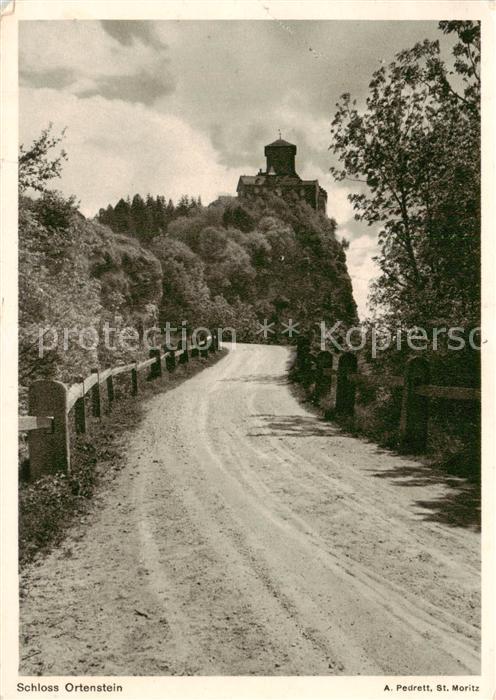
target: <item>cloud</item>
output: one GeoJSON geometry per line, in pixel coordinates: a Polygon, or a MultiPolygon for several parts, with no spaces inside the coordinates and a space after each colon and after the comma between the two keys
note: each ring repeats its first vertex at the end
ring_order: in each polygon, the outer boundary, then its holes
{"type": "Polygon", "coordinates": [[[222,123],[218,121],[211,124],[207,132],[213,146],[218,153],[220,162],[229,167],[238,167],[242,164],[250,170],[256,171],[266,163],[262,145],[257,150],[257,145],[265,144],[274,139],[274,135],[270,131],[270,127],[260,119],[254,119],[236,132],[236,125],[222,123]]]}
{"type": "Polygon", "coordinates": [[[163,48],[165,45],[158,36],[155,29],[155,23],[148,21],[122,20],[102,20],[101,25],[104,31],[110,36],[115,39],[122,45],[127,47],[133,45],[137,40],[156,48],[163,48]]]}
{"type": "Polygon", "coordinates": [[[113,41],[99,21],[44,21],[44,22],[20,22],[20,71],[22,84],[40,88],[47,87],[71,92],[86,97],[101,95],[110,99],[119,99],[133,103],[140,102],[148,105],[171,94],[175,88],[175,81],[170,70],[167,48],[159,38],[153,39],[154,33],[153,23],[137,23],[129,21],[111,22],[111,32],[116,32],[114,25],[125,25],[129,29],[121,31],[121,41],[113,41]],[[134,36],[149,37],[148,41],[133,42],[134,36]]]}
{"type": "MultiPolygon", "coordinates": [[[[370,281],[379,275],[379,268],[372,258],[376,255],[378,251],[375,232],[374,234],[364,234],[357,238],[351,240],[349,248],[346,253],[348,270],[352,280],[353,291],[355,300],[357,304],[359,316],[363,319],[368,315],[368,307],[367,300],[370,289],[370,281]]],[[[341,233],[347,238],[351,237],[348,230],[344,229],[341,233]]]]}
{"type": "Polygon", "coordinates": [[[175,83],[168,71],[164,70],[151,75],[144,71],[130,75],[106,76],[94,81],[93,87],[75,91],[80,97],[85,98],[100,95],[110,100],[118,99],[134,103],[140,102],[146,105],[151,105],[160,97],[172,93],[175,87],[175,83]]]}
{"type": "Polygon", "coordinates": [[[297,144],[299,168],[310,161],[326,172],[331,164],[332,156],[328,149],[331,142],[330,125],[336,102],[343,92],[349,91],[360,100],[366,95],[373,70],[379,67],[381,58],[393,58],[394,52],[437,32],[435,22],[379,22],[299,21],[218,21],[156,22],[157,32],[169,48],[170,67],[178,82],[173,98],[156,103],[159,110],[180,115],[214,140],[222,162],[229,166],[240,165],[249,161],[254,169],[263,164],[263,146],[277,137],[277,129],[281,128],[284,138],[297,144]],[[249,141],[255,129],[257,140],[249,141]]]}
{"type": "Polygon", "coordinates": [[[42,70],[34,68],[20,68],[19,74],[20,78],[20,84],[35,87],[46,87],[58,89],[64,88],[74,83],[76,79],[76,74],[73,69],[62,66],[58,66],[51,69],[42,70]]]}
{"type": "Polygon", "coordinates": [[[25,88],[20,91],[21,115],[21,142],[28,144],[38,136],[41,128],[53,120],[55,133],[69,125],[63,145],[68,154],[68,162],[64,165],[63,178],[60,182],[54,180],[53,186],[62,190],[66,195],[75,194],[81,201],[81,211],[88,216],[92,216],[109,203],[115,204],[119,198],[139,192],[165,195],[176,200],[183,194],[200,195],[205,203],[214,200],[220,191],[234,192],[239,172],[221,165],[208,138],[177,117],[160,115],[144,105],[110,101],[100,96],[83,99],[51,89],[34,89],[25,88]]]}
{"type": "Polygon", "coordinates": [[[284,137],[298,144],[298,169],[310,162],[326,174],[330,164],[330,123],[335,103],[343,91],[349,91],[360,100],[367,91],[371,74],[381,58],[392,58],[395,51],[437,32],[435,22],[393,22],[293,21],[277,19],[273,21],[132,21],[128,20],[96,21],[49,21],[20,23],[21,67],[26,71],[36,71],[37,77],[31,85],[64,88],[84,96],[100,95],[110,98],[155,105],[158,112],[183,119],[210,139],[225,167],[249,166],[255,170],[264,165],[263,146],[277,136],[277,129],[281,127],[284,137]],[[69,85],[62,74],[60,85],[53,71],[62,68],[73,72],[77,80],[69,85]],[[37,75],[47,73],[45,80],[37,75]]]}
{"type": "Polygon", "coordinates": [[[140,102],[147,105],[151,105],[159,98],[172,93],[175,88],[175,82],[167,67],[163,66],[160,70],[149,72],[142,70],[134,74],[116,75],[104,75],[93,78],[86,76],[78,75],[75,70],[64,67],[43,70],[29,69],[20,70],[20,85],[38,88],[52,88],[58,90],[70,87],[70,91],[84,98],[99,95],[112,100],[118,99],[135,103],[140,102]]]}
{"type": "MultiPolygon", "coordinates": [[[[330,212],[337,222],[339,227],[346,226],[354,217],[354,211],[351,203],[347,197],[354,191],[346,186],[341,186],[336,183],[334,183],[328,194],[328,204],[330,212]]],[[[348,235],[353,237],[353,231],[348,229],[348,235]]]]}

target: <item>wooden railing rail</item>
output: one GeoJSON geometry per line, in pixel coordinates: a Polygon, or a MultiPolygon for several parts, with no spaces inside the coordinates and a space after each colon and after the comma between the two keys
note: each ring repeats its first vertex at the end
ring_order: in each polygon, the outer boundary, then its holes
{"type": "Polygon", "coordinates": [[[32,430],[43,429],[47,428],[52,429],[53,427],[53,416],[19,416],[18,423],[18,430],[28,432],[32,430]]]}
{"type": "Polygon", "coordinates": [[[461,401],[481,401],[481,391],[478,389],[467,387],[459,387],[432,385],[420,385],[414,390],[417,395],[433,398],[437,398],[461,401]]]}
{"type": "Polygon", "coordinates": [[[395,387],[402,387],[404,384],[404,377],[395,375],[379,376],[374,376],[362,373],[350,373],[348,376],[349,381],[354,384],[361,385],[395,387]]]}
{"type": "MultiPolygon", "coordinates": [[[[456,400],[481,401],[481,390],[474,388],[468,387],[433,385],[429,384],[427,385],[420,385],[415,388],[415,393],[421,396],[425,396],[431,398],[436,398],[456,400]]],[[[357,386],[364,385],[386,387],[390,388],[395,387],[404,387],[405,382],[404,377],[398,376],[394,376],[374,377],[368,374],[350,373],[348,376],[349,381],[357,386]]]]}
{"type": "Polygon", "coordinates": [[[156,348],[151,350],[149,359],[102,369],[96,368],[85,378],[78,378],[76,382],[70,386],[54,380],[41,380],[33,382],[28,391],[28,415],[18,416],[18,432],[26,432],[28,436],[30,475],[36,477],[44,473],[59,471],[70,471],[70,446],[69,415],[73,408],[76,433],[85,433],[87,428],[87,415],[86,396],[91,395],[91,413],[93,417],[100,418],[102,414],[101,391],[102,384],[106,387],[106,409],[109,413],[115,398],[113,378],[121,375],[130,373],[130,396],[137,396],[139,385],[139,372],[149,369],[148,379],[154,379],[162,374],[163,363],[168,372],[175,371],[177,359],[182,364],[187,363],[190,357],[207,357],[209,352],[216,352],[219,348],[217,333],[213,332],[205,341],[194,345],[188,340],[180,349],[174,350],[156,348]]]}
{"type": "Polygon", "coordinates": [[[430,383],[430,368],[426,358],[416,356],[408,359],[403,376],[366,374],[357,370],[357,357],[355,353],[347,352],[338,355],[325,350],[317,354],[311,352],[309,341],[297,343],[295,367],[305,388],[311,392],[314,402],[318,403],[324,400],[329,404],[332,385],[335,380],[334,405],[327,408],[329,415],[335,414],[352,417],[355,413],[356,387],[370,387],[398,388],[402,389],[402,401],[399,431],[402,445],[412,451],[422,451],[426,448],[428,435],[429,405],[431,399],[480,402],[482,393],[479,388],[456,386],[443,386],[430,383]]]}

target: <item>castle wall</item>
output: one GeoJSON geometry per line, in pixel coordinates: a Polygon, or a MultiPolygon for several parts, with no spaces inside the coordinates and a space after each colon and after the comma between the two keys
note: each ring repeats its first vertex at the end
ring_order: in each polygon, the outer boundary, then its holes
{"type": "Polygon", "coordinates": [[[296,195],[299,199],[304,201],[314,209],[325,213],[327,197],[325,190],[319,187],[318,181],[297,181],[293,183],[281,182],[277,176],[272,176],[262,183],[258,184],[250,183],[246,184],[241,181],[238,187],[238,197],[254,200],[263,193],[268,191],[277,196],[286,197],[290,194],[296,195]]]}

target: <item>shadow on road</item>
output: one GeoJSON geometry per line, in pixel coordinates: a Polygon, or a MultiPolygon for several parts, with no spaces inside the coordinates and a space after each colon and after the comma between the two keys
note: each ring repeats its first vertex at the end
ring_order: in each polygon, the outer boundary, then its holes
{"type": "Polygon", "coordinates": [[[447,492],[441,496],[427,500],[418,500],[413,503],[422,510],[423,520],[440,523],[454,527],[460,527],[480,531],[481,525],[481,501],[480,484],[477,479],[464,478],[447,473],[428,465],[419,464],[402,465],[383,471],[372,473],[375,478],[388,479],[397,486],[406,487],[419,487],[433,485],[441,485],[446,487],[447,492]]]}
{"type": "MultiPolygon", "coordinates": [[[[412,462],[381,471],[367,470],[374,478],[387,479],[397,486],[406,488],[442,485],[446,492],[441,496],[412,502],[418,513],[425,521],[441,523],[453,527],[460,527],[480,531],[481,520],[480,485],[477,479],[450,473],[420,462],[412,462]]],[[[258,425],[247,435],[251,437],[343,437],[344,433],[339,427],[316,416],[259,414],[255,414],[251,417],[257,420],[258,425]]],[[[377,455],[386,454],[388,460],[394,459],[395,452],[376,448],[377,455]]]]}
{"type": "Polygon", "coordinates": [[[301,437],[324,436],[328,437],[342,434],[337,427],[322,419],[316,417],[297,415],[282,415],[275,416],[272,414],[254,414],[252,417],[260,420],[259,432],[254,432],[247,434],[252,437],[272,436],[279,437],[301,437]]]}
{"type": "Polygon", "coordinates": [[[259,373],[254,373],[231,378],[231,377],[218,380],[222,382],[232,383],[239,382],[255,384],[266,384],[285,385],[289,383],[288,377],[286,373],[264,375],[259,373]]]}

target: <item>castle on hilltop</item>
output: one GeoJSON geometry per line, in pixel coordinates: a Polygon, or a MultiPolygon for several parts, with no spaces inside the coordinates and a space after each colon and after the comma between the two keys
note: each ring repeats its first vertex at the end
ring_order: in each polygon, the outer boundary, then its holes
{"type": "Polygon", "coordinates": [[[277,140],[265,146],[266,166],[266,172],[260,170],[257,175],[244,175],[240,176],[237,188],[237,194],[240,199],[254,199],[265,192],[269,192],[284,199],[289,193],[296,194],[299,199],[306,202],[317,211],[326,213],[327,193],[319,184],[318,180],[302,180],[295,170],[296,145],[283,140],[280,135],[277,140]]]}

